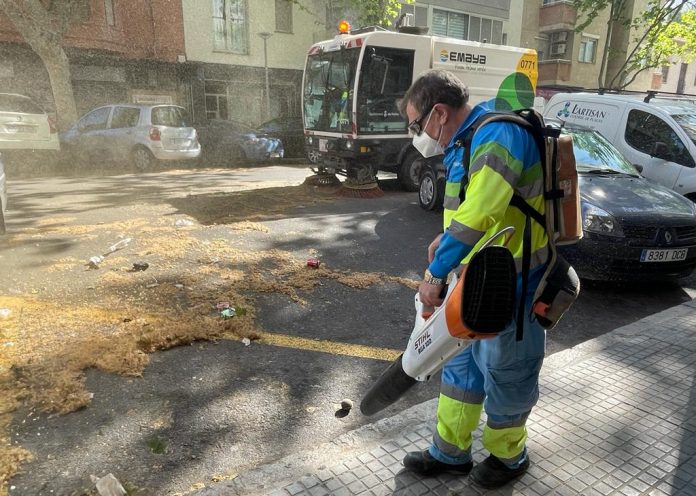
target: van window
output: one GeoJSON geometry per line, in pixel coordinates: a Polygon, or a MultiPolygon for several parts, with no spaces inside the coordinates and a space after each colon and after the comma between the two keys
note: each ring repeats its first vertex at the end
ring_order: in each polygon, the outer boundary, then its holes
{"type": "Polygon", "coordinates": [[[696,144],[696,113],[691,114],[683,114],[671,115],[674,119],[682,128],[691,140],[696,144]]]}
{"type": "Polygon", "coordinates": [[[669,124],[654,114],[634,109],[629,112],[625,134],[625,140],[631,147],[639,151],[655,157],[689,167],[694,167],[694,161],[683,142],[669,124]],[[656,143],[662,143],[667,146],[661,150],[656,147],[656,143]]]}

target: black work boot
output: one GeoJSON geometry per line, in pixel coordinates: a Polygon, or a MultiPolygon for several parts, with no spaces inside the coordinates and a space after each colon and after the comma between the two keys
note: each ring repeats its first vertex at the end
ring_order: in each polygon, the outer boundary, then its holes
{"type": "Polygon", "coordinates": [[[474,468],[469,477],[474,483],[482,487],[489,489],[497,488],[503,486],[509,482],[522,475],[528,470],[530,463],[527,457],[519,467],[514,469],[510,468],[496,457],[491,455],[474,468]]]}
{"type": "Polygon", "coordinates": [[[425,476],[435,476],[442,473],[448,473],[462,475],[467,475],[472,470],[473,466],[472,462],[461,464],[450,464],[442,462],[432,457],[427,449],[426,450],[417,452],[410,452],[403,458],[403,464],[405,468],[415,473],[425,476]]]}

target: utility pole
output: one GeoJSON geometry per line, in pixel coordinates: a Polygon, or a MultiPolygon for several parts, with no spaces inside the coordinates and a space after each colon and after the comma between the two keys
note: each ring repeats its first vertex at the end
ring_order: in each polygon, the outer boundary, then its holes
{"type": "Polygon", "coordinates": [[[273,34],[269,32],[262,32],[257,34],[263,39],[264,47],[264,61],[265,83],[265,113],[266,115],[265,120],[270,120],[271,116],[270,101],[270,92],[269,71],[268,62],[267,45],[267,41],[273,34]]]}

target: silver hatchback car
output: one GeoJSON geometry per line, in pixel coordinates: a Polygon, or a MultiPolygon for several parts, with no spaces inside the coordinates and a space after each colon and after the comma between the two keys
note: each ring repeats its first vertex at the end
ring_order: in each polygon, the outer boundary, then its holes
{"type": "Polygon", "coordinates": [[[151,105],[129,104],[115,104],[97,108],[87,113],[69,130],[60,136],[61,146],[69,157],[95,164],[107,161],[122,161],[129,158],[137,169],[143,171],[152,167],[156,161],[175,160],[194,160],[200,156],[201,149],[196,131],[191,125],[187,111],[182,107],[166,104],[151,105]]]}

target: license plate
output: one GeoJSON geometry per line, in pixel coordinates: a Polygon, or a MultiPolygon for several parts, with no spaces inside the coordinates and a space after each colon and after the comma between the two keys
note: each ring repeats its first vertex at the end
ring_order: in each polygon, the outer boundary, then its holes
{"type": "Polygon", "coordinates": [[[327,139],[320,139],[319,142],[319,151],[321,152],[325,152],[327,151],[327,147],[328,141],[327,139]]]}
{"type": "Polygon", "coordinates": [[[642,252],[640,262],[664,262],[681,261],[686,259],[688,254],[688,248],[683,248],[679,249],[644,249],[642,252]]]}
{"type": "Polygon", "coordinates": [[[7,131],[10,133],[23,133],[27,134],[36,132],[36,130],[34,126],[21,125],[15,125],[11,124],[7,126],[7,131]]]}

